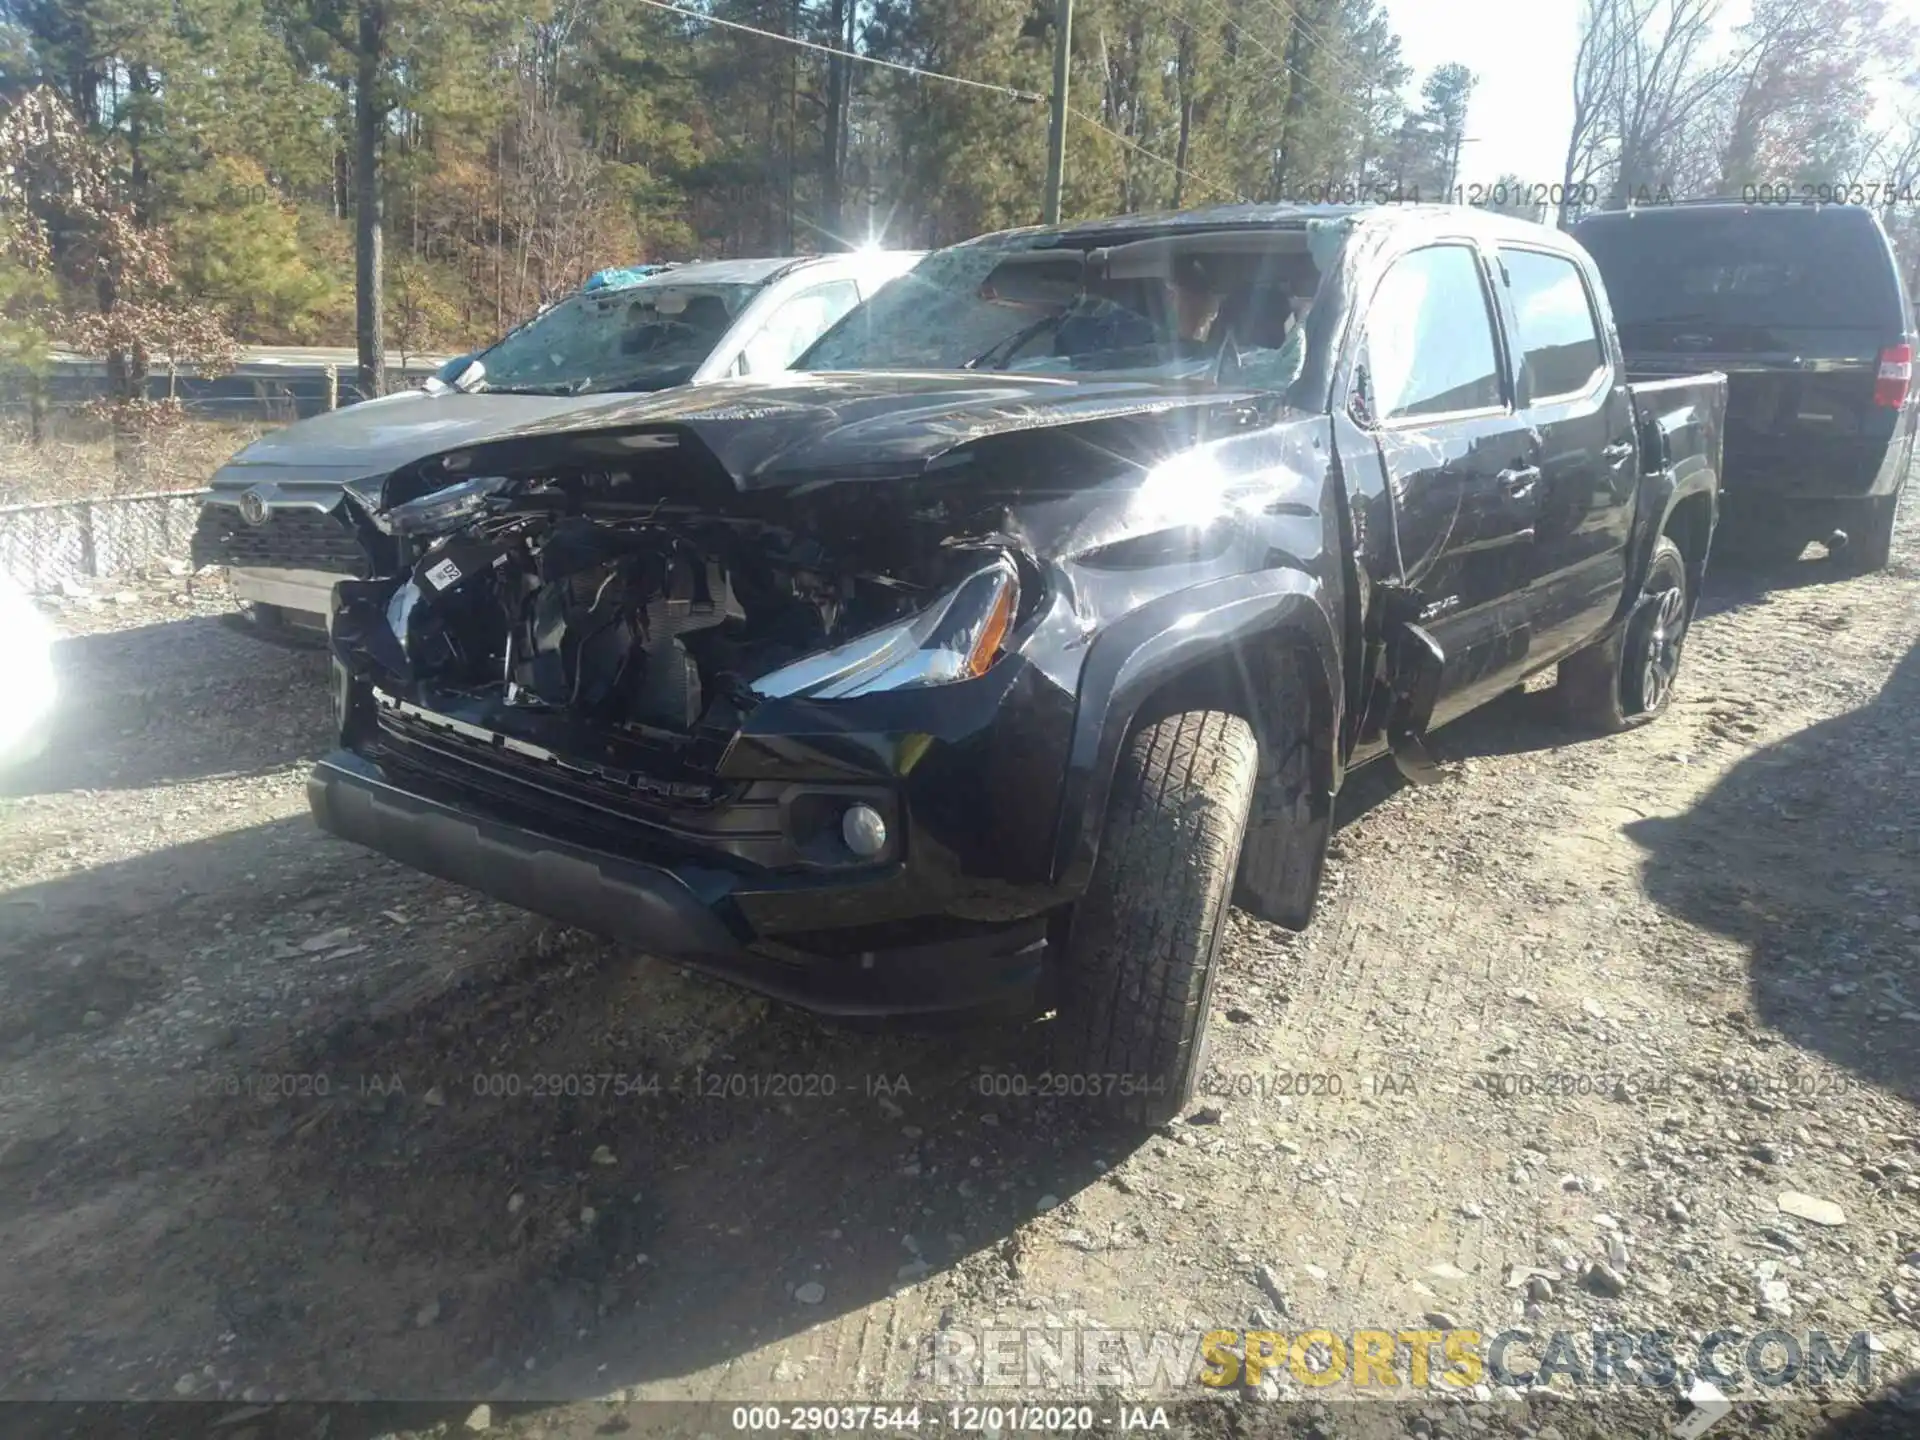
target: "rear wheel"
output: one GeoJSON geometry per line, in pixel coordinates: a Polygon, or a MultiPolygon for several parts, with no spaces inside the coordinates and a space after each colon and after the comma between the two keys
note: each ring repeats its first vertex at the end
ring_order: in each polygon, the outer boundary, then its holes
{"type": "Polygon", "coordinates": [[[1670,700],[1694,606],[1685,558],[1673,540],[1664,536],[1657,540],[1639,600],[1625,624],[1613,636],[1562,661],[1557,688],[1566,717],[1583,728],[1610,734],[1646,722],[1664,712],[1670,700]]]}
{"type": "Polygon", "coordinates": [[[1104,1109],[1125,1121],[1155,1126],[1183,1113],[1201,1070],[1211,990],[1258,768],[1258,745],[1245,720],[1222,712],[1194,711],[1172,715],[1139,728],[1122,751],[1111,793],[1099,853],[1087,891],[1072,910],[1059,1011],[1053,1039],[1053,1064],[1068,1093],[1096,1096],[1104,1109]]]}

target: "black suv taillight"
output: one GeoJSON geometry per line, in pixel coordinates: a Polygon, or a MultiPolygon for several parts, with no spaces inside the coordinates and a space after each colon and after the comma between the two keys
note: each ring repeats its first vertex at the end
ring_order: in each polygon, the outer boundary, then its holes
{"type": "Polygon", "coordinates": [[[1875,406],[1897,410],[1905,403],[1912,382],[1913,362],[1913,347],[1907,343],[1886,348],[1880,354],[1874,398],[1875,406]]]}

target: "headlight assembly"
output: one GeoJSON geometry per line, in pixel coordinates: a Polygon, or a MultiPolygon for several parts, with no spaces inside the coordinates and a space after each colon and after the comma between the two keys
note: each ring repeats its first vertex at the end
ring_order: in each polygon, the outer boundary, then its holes
{"type": "Polygon", "coordinates": [[[767,698],[794,696],[835,699],[971,679],[984,674],[1001,651],[1011,631],[1019,600],[1018,573],[1012,561],[1003,555],[980,568],[917,615],[777,669],[754,682],[753,691],[767,698]]]}
{"type": "Polygon", "coordinates": [[[402,582],[389,599],[386,614],[389,626],[400,647],[402,654],[408,654],[410,649],[410,623],[413,610],[420,597],[419,587],[409,578],[402,582]]]}
{"type": "Polygon", "coordinates": [[[488,476],[462,481],[374,513],[374,524],[384,532],[398,537],[449,530],[483,513],[488,497],[506,485],[506,477],[488,476]]]}

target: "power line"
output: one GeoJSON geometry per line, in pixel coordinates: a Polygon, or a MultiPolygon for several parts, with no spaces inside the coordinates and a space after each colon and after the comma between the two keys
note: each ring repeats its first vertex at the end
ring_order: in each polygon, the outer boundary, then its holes
{"type": "MultiPolygon", "coordinates": [[[[1321,79],[1287,59],[1217,5],[1203,6],[1221,26],[1238,34],[1240,38],[1262,52],[1283,69],[1319,92],[1323,99],[1338,102],[1345,98],[1328,89],[1321,79]]],[[[1321,47],[1328,62],[1335,70],[1335,79],[1341,78],[1342,65],[1323,43],[1321,47]]],[[[1267,0],[1269,6],[1284,22],[1285,17],[1271,1],[1267,0]]]]}
{"type": "Polygon", "coordinates": [[[1153,151],[1106,125],[1092,115],[1069,106],[1068,113],[1085,123],[1101,131],[1130,149],[1139,153],[1174,171],[1178,175],[1195,181],[1218,193],[1244,203],[1246,198],[1233,189],[1196,172],[1187,169],[1153,151]]]}
{"type": "MultiPolygon", "coordinates": [[[[1291,15],[1282,12],[1274,0],[1263,1],[1290,30],[1296,24],[1304,37],[1321,51],[1323,59],[1332,69],[1336,77],[1351,82],[1358,80],[1368,84],[1372,83],[1355,62],[1335,51],[1328,41],[1309,23],[1304,14],[1297,12],[1291,15]]],[[[1326,91],[1322,89],[1323,96],[1334,99],[1326,91]]]]}
{"type": "Polygon", "coordinates": [[[641,4],[691,20],[749,34],[825,54],[862,62],[919,77],[1004,95],[1029,103],[1042,103],[1047,98],[1039,93],[943,73],[912,65],[863,54],[709,15],[661,0],[638,0],[641,4]]]}
{"type": "MultiPolygon", "coordinates": [[[[917,76],[1005,95],[1028,103],[1043,102],[1047,97],[1030,91],[938,72],[870,55],[866,55],[708,15],[662,0],[640,0],[641,4],[702,23],[711,24],[825,54],[837,56],[917,76]]],[[[1175,163],[1114,130],[1091,115],[1068,106],[1068,113],[1148,158],[1223,195],[1244,200],[1236,191],[1175,163]]]]}

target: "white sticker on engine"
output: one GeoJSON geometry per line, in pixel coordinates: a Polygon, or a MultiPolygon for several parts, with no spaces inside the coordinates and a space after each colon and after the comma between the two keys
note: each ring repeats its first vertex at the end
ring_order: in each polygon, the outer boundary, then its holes
{"type": "Polygon", "coordinates": [[[424,571],[424,577],[439,590],[445,590],[462,578],[462,572],[452,558],[444,558],[424,571]]]}

